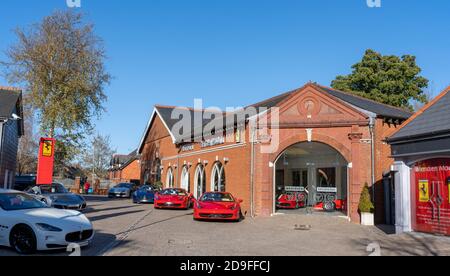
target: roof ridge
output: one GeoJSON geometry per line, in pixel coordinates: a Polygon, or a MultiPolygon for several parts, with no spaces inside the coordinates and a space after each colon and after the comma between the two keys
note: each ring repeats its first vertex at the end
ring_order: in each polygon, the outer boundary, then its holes
{"type": "Polygon", "coordinates": [[[23,90],[17,87],[5,86],[1,86],[0,84],[0,90],[4,90],[14,92],[20,92],[23,90]]]}
{"type": "MultiPolygon", "coordinates": [[[[380,102],[377,101],[369,98],[364,97],[360,95],[354,94],[353,93],[337,89],[336,89],[326,86],[320,84],[314,83],[314,85],[318,86],[321,88],[329,89],[338,92],[343,93],[347,95],[357,97],[364,100],[370,101],[377,104],[384,105],[384,106],[399,110],[399,111],[406,112],[412,114],[414,113],[400,107],[398,107],[380,102]]],[[[354,92],[356,92],[355,90],[354,92]]]]}
{"type": "Polygon", "coordinates": [[[248,107],[252,107],[262,105],[264,103],[272,101],[276,99],[282,98],[289,95],[290,94],[294,93],[302,88],[296,88],[298,89],[294,89],[287,92],[285,92],[276,96],[274,96],[268,99],[246,106],[248,107]]]}
{"type": "Polygon", "coordinates": [[[450,92],[450,86],[447,86],[441,93],[428,103],[421,108],[420,110],[415,113],[399,127],[396,131],[392,133],[388,139],[390,139],[394,136],[413,121],[423,114],[430,108],[433,106],[446,95],[450,92]]]}

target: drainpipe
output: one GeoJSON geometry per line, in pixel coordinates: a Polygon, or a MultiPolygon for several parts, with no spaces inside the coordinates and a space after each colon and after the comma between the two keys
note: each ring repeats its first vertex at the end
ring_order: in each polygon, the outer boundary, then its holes
{"type": "Polygon", "coordinates": [[[375,184],[376,180],[375,171],[375,127],[376,117],[370,117],[369,128],[371,138],[371,168],[372,188],[372,200],[375,205],[375,184]]]}
{"type": "Polygon", "coordinates": [[[251,156],[251,170],[250,174],[251,196],[251,201],[250,199],[251,204],[250,208],[251,216],[253,219],[255,217],[254,206],[254,170],[255,146],[255,129],[250,122],[250,132],[251,156]]]}
{"type": "MultiPolygon", "coordinates": [[[[3,148],[4,134],[5,126],[8,121],[9,120],[4,120],[0,119],[0,154],[0,173],[1,175],[3,164],[3,148]]],[[[5,187],[5,183],[3,183],[3,187],[5,187]]],[[[1,183],[1,178],[0,181],[1,183]]]]}

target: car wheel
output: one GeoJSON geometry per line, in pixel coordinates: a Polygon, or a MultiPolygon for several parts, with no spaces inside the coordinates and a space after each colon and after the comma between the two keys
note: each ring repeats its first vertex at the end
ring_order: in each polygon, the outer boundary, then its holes
{"type": "Polygon", "coordinates": [[[243,221],[244,217],[242,213],[242,210],[239,211],[239,216],[237,220],[236,221],[236,222],[240,222],[243,221]]]}
{"type": "Polygon", "coordinates": [[[10,244],[13,249],[18,253],[27,255],[35,253],[37,248],[37,240],[34,232],[29,226],[25,225],[19,225],[14,227],[10,235],[10,244]]]}
{"type": "Polygon", "coordinates": [[[334,202],[328,201],[323,204],[323,207],[324,211],[329,212],[334,212],[336,208],[336,206],[334,202]]]}

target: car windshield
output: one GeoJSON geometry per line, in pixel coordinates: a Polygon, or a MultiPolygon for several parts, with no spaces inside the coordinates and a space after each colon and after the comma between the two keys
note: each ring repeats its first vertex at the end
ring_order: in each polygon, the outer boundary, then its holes
{"type": "Polygon", "coordinates": [[[68,193],[68,192],[63,185],[59,184],[53,184],[51,185],[43,185],[39,186],[42,194],[63,194],[68,193]]]}
{"type": "Polygon", "coordinates": [[[167,189],[160,192],[161,195],[166,195],[183,196],[187,196],[187,195],[186,191],[179,189],[167,189]]]}
{"type": "Polygon", "coordinates": [[[114,187],[117,188],[124,188],[131,189],[132,185],[130,184],[129,184],[124,183],[120,184],[114,187]]]}
{"type": "Polygon", "coordinates": [[[9,211],[24,210],[29,209],[48,208],[45,204],[26,194],[20,193],[12,193],[10,194],[0,194],[0,207],[4,210],[9,211]]]}
{"type": "Polygon", "coordinates": [[[207,193],[202,196],[201,201],[206,202],[233,202],[235,201],[231,194],[217,193],[207,193]]]}
{"type": "Polygon", "coordinates": [[[153,188],[151,186],[145,185],[141,187],[140,190],[145,191],[153,191],[153,188]]]}

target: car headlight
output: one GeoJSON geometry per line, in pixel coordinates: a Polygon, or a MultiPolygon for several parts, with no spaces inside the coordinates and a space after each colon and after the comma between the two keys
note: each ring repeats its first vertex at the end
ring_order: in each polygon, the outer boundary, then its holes
{"type": "Polygon", "coordinates": [[[59,228],[48,224],[43,223],[39,223],[35,225],[40,229],[40,230],[48,232],[62,232],[62,229],[59,228]]]}

